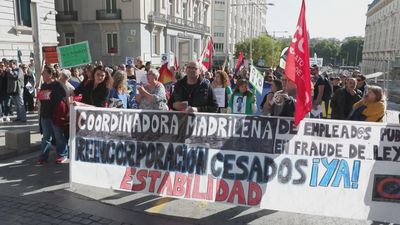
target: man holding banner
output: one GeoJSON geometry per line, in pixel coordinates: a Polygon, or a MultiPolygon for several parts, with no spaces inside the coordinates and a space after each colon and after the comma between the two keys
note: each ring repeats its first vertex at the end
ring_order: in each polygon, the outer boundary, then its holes
{"type": "Polygon", "coordinates": [[[217,100],[213,90],[212,91],[211,85],[202,78],[200,76],[199,64],[194,61],[187,64],[186,69],[187,76],[180,80],[176,83],[175,88],[172,94],[173,104],[173,109],[178,111],[195,112],[217,112],[218,108],[217,100]]]}

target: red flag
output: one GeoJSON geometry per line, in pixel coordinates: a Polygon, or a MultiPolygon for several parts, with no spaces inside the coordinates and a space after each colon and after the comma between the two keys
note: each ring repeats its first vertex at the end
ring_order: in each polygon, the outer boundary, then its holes
{"type": "Polygon", "coordinates": [[[162,65],[159,71],[160,75],[159,78],[159,82],[163,83],[164,84],[172,82],[175,82],[176,80],[173,74],[169,69],[168,66],[168,62],[162,65]]]}
{"type": "Polygon", "coordinates": [[[243,58],[244,60],[243,52],[240,52],[237,63],[235,69],[234,74],[237,75],[238,71],[239,73],[240,68],[243,64],[244,63],[243,58]]]}
{"type": "Polygon", "coordinates": [[[292,40],[289,50],[286,62],[285,71],[287,78],[294,82],[297,88],[296,102],[295,119],[295,125],[297,126],[307,113],[311,111],[312,104],[311,99],[311,89],[310,68],[309,53],[308,36],[306,24],[306,17],[305,0],[303,0],[300,15],[298,21],[297,28],[292,40]]]}
{"type": "Polygon", "coordinates": [[[213,46],[213,42],[211,38],[210,36],[208,43],[206,49],[205,47],[202,53],[200,58],[204,69],[209,70],[207,69],[211,68],[213,46]]]}

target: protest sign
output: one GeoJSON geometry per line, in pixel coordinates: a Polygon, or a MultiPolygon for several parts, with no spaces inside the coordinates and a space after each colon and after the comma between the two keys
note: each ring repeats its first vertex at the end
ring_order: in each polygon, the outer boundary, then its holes
{"type": "Polygon", "coordinates": [[[251,66],[250,74],[250,78],[249,79],[250,83],[254,86],[257,92],[261,94],[263,90],[264,78],[262,74],[253,66],[251,66]]]}
{"type": "Polygon", "coordinates": [[[215,88],[213,89],[216,96],[217,102],[219,107],[221,108],[225,108],[226,106],[225,107],[226,92],[225,88],[215,88]]]}
{"type": "Polygon", "coordinates": [[[146,85],[148,83],[147,78],[147,72],[144,70],[136,70],[135,72],[137,84],[146,85]]]}
{"type": "Polygon", "coordinates": [[[88,64],[92,62],[91,57],[88,41],[78,43],[64,46],[57,47],[58,59],[60,66],[60,68],[68,68],[88,64]]]}
{"type": "Polygon", "coordinates": [[[193,114],[173,112],[75,107],[71,109],[71,183],[76,183],[131,192],[140,192],[190,200],[198,200],[325,216],[399,223],[400,199],[399,194],[400,178],[400,126],[386,124],[304,119],[296,129],[292,120],[285,118],[219,114],[193,114]]]}
{"type": "Polygon", "coordinates": [[[57,50],[57,46],[45,46],[47,47],[42,47],[43,55],[44,55],[44,59],[46,64],[51,64],[58,63],[58,57],[57,50]]]}
{"type": "Polygon", "coordinates": [[[126,65],[133,65],[134,63],[134,58],[132,57],[126,57],[125,62],[126,65]]]}

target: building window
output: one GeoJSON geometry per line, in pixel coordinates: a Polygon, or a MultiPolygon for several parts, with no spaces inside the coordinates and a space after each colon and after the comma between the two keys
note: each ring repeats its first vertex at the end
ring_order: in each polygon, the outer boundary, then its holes
{"type": "Polygon", "coordinates": [[[176,37],[174,36],[170,36],[170,51],[174,53],[175,55],[176,49],[176,37]]]}
{"type": "Polygon", "coordinates": [[[215,4],[224,5],[225,5],[225,1],[215,1],[215,4]]]}
{"type": "Polygon", "coordinates": [[[183,2],[183,18],[186,19],[187,19],[187,3],[183,2]]]}
{"type": "Polygon", "coordinates": [[[214,43],[214,50],[217,52],[223,52],[224,50],[224,44],[222,43],[214,43]]]}
{"type": "Polygon", "coordinates": [[[152,51],[153,55],[159,55],[160,53],[160,36],[158,32],[156,32],[152,34],[152,47],[153,45],[152,51]]]}
{"type": "Polygon", "coordinates": [[[70,12],[74,11],[73,8],[73,0],[64,0],[64,12],[70,12]]]}
{"type": "Polygon", "coordinates": [[[224,33],[222,32],[214,32],[214,37],[224,37],[224,33]]]}
{"type": "Polygon", "coordinates": [[[67,45],[74,44],[75,42],[75,34],[73,33],[64,33],[65,44],[67,45]]]}
{"type": "Polygon", "coordinates": [[[180,0],[175,0],[176,2],[176,12],[179,13],[180,3],[179,5],[180,1],[179,3],[180,0]]]}
{"type": "Polygon", "coordinates": [[[215,12],[214,19],[217,20],[225,20],[225,11],[221,10],[215,10],[215,12]]]}
{"type": "Polygon", "coordinates": [[[169,0],[169,14],[170,16],[174,16],[174,4],[173,0],[169,0]]]}
{"type": "Polygon", "coordinates": [[[106,12],[109,13],[116,13],[117,6],[116,5],[116,0],[106,0],[106,12]]]}
{"type": "Polygon", "coordinates": [[[110,53],[118,53],[118,33],[108,33],[106,34],[107,48],[107,52],[110,53]]]}
{"type": "Polygon", "coordinates": [[[17,22],[19,26],[24,26],[31,27],[32,25],[31,20],[31,16],[30,5],[31,1],[29,0],[16,0],[17,21],[17,22]]]}

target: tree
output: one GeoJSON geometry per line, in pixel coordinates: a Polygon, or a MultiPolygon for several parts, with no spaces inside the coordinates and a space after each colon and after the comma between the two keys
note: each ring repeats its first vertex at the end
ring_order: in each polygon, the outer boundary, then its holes
{"type": "Polygon", "coordinates": [[[364,40],[364,38],[360,37],[349,37],[344,39],[340,48],[339,58],[345,65],[350,66],[358,66],[360,63],[362,59],[362,55],[364,40]]]}
{"type": "Polygon", "coordinates": [[[335,65],[339,61],[337,61],[340,49],[340,41],[336,39],[321,39],[317,38],[319,39],[310,39],[309,45],[310,53],[310,57],[314,57],[314,53],[317,54],[318,59],[319,58],[323,58],[325,66],[330,64],[335,65]]]}
{"type": "MultiPolygon", "coordinates": [[[[253,49],[252,54],[253,61],[255,65],[260,59],[265,61],[265,65],[272,66],[276,66],[279,62],[280,54],[283,48],[283,41],[275,40],[271,37],[267,35],[262,35],[253,39],[252,46],[253,49]]],[[[243,52],[245,59],[250,59],[250,39],[245,39],[244,41],[240,42],[235,45],[235,57],[237,58],[240,52],[243,52]]]]}

